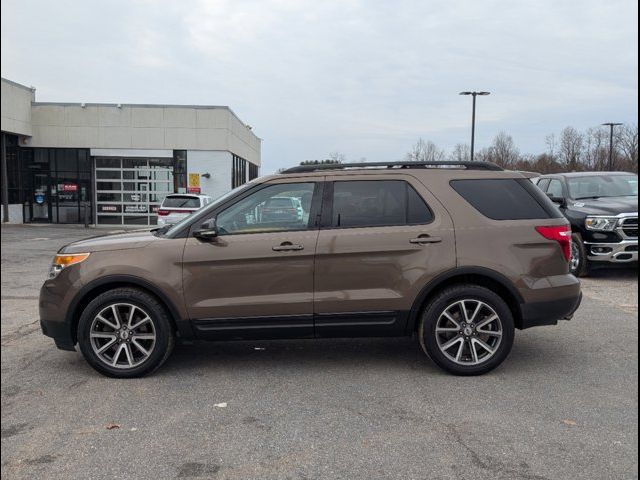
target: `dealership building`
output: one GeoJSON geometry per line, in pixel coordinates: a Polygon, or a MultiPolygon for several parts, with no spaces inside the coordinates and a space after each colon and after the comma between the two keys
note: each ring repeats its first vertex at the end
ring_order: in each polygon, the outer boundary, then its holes
{"type": "Polygon", "coordinates": [[[1,83],[2,178],[3,221],[8,210],[8,220],[13,222],[84,223],[86,211],[88,223],[99,225],[156,225],[157,211],[164,197],[170,193],[199,193],[216,197],[259,176],[261,149],[261,139],[226,106],[118,104],[36,102],[34,89],[2,78],[1,83]]]}

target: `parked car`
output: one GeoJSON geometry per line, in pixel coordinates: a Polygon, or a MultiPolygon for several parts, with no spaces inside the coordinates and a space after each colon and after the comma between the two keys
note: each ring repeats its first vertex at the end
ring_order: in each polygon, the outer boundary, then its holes
{"type": "Polygon", "coordinates": [[[266,223],[271,222],[280,222],[284,223],[291,222],[299,222],[302,220],[303,212],[299,198],[287,197],[275,197],[266,201],[264,205],[260,209],[262,221],[266,223]]]}
{"type": "Polygon", "coordinates": [[[158,211],[158,225],[160,227],[177,223],[189,215],[212,202],[211,196],[192,194],[169,194],[164,199],[158,211]]]}
{"type": "Polygon", "coordinates": [[[138,231],[77,241],[59,250],[40,294],[41,329],[62,349],[74,350],[76,343],[90,365],[103,374],[116,377],[135,377],[155,371],[168,357],[176,340],[198,339],[223,340],[294,338],[417,336],[424,352],[441,368],[458,375],[478,375],[492,370],[504,360],[512,348],[515,329],[555,324],[561,319],[570,319],[581,300],[580,283],[569,271],[570,226],[558,209],[532,182],[516,172],[503,171],[494,164],[478,162],[403,162],[294,167],[281,174],[252,181],[169,228],[148,232],[138,231]],[[285,197],[299,199],[306,210],[302,217],[265,220],[256,214],[260,206],[285,197]]]}
{"type": "Polygon", "coordinates": [[[555,202],[572,225],[572,249],[571,272],[577,276],[587,276],[592,265],[626,264],[638,261],[638,200],[637,175],[623,172],[583,172],[546,175],[538,178],[536,185],[555,202]]]}

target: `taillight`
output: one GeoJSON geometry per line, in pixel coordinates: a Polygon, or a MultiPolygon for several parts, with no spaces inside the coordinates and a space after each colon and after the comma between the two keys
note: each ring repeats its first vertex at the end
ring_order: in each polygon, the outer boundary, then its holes
{"type": "Polygon", "coordinates": [[[165,216],[169,214],[170,212],[167,210],[159,209],[157,212],[158,215],[161,216],[165,216]]]}
{"type": "Polygon", "coordinates": [[[560,245],[567,261],[571,261],[571,231],[570,227],[566,225],[560,226],[540,226],[536,227],[536,231],[542,235],[546,239],[557,241],[560,245]]]}

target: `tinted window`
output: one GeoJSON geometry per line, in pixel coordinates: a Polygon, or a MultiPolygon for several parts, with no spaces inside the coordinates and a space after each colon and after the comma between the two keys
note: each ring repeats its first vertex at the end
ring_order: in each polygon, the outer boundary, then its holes
{"type": "Polygon", "coordinates": [[[552,179],[548,187],[547,192],[548,194],[553,196],[556,197],[564,197],[562,185],[561,181],[556,179],[552,179]]]}
{"type": "Polygon", "coordinates": [[[407,184],[408,205],[407,210],[407,223],[412,224],[423,224],[431,222],[433,219],[433,214],[422,198],[410,185],[407,184]]]}
{"type": "Polygon", "coordinates": [[[302,230],[309,228],[309,223],[311,201],[303,202],[302,199],[312,198],[315,187],[315,183],[287,183],[267,186],[244,198],[217,215],[216,224],[221,235],[237,233],[251,233],[302,230]]]}
{"type": "Polygon", "coordinates": [[[334,183],[332,227],[362,227],[404,225],[410,223],[429,223],[433,218],[432,213],[417,192],[404,181],[342,181],[334,183]]]}
{"type": "Polygon", "coordinates": [[[486,217],[496,220],[510,220],[556,218],[560,214],[557,210],[535,185],[525,179],[471,179],[469,180],[454,180],[450,182],[451,186],[470,204],[486,217]]]}
{"type": "Polygon", "coordinates": [[[166,197],[163,203],[163,207],[172,208],[200,208],[200,202],[198,198],[184,196],[184,197],[173,196],[169,197],[166,197]]]}

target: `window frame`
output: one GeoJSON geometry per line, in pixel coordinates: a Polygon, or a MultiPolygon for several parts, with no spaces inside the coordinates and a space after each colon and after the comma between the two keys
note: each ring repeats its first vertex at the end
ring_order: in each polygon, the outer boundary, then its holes
{"type": "Polygon", "coordinates": [[[417,226],[428,225],[432,223],[436,220],[434,211],[424,197],[414,185],[405,178],[358,179],[348,178],[343,179],[325,181],[325,186],[323,194],[323,203],[321,213],[320,229],[325,230],[340,230],[370,228],[390,228],[417,226]],[[412,188],[425,205],[430,214],[431,220],[425,223],[412,223],[406,222],[397,224],[379,225],[338,226],[333,225],[333,209],[334,189],[335,183],[342,182],[382,182],[385,181],[404,182],[405,188],[405,219],[408,219],[409,209],[409,188],[412,188]]]}

